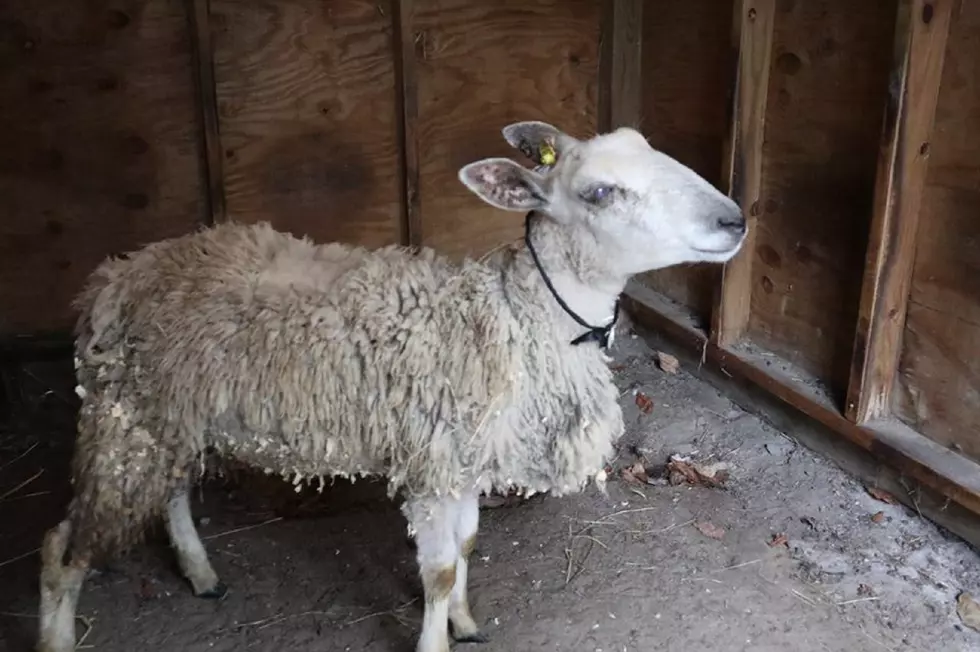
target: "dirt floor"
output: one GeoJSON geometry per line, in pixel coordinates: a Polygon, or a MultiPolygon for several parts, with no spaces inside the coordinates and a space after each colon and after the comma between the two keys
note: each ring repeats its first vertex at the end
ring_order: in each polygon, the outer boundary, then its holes
{"type": "MultiPolygon", "coordinates": [[[[867,489],[683,371],[668,373],[654,365],[654,352],[627,334],[616,341],[616,361],[628,428],[607,498],[593,491],[567,499],[544,498],[483,510],[480,541],[472,563],[470,590],[474,614],[492,640],[483,646],[457,646],[485,652],[563,651],[780,652],[920,650],[924,652],[980,650],[980,634],[964,626],[955,609],[960,592],[980,593],[980,563],[976,551],[902,507],[874,498],[867,489]]],[[[276,481],[250,476],[208,486],[194,508],[216,568],[231,590],[223,601],[195,599],[180,577],[161,533],[130,555],[92,573],[79,601],[81,648],[110,652],[136,649],[181,652],[233,650],[412,651],[421,616],[420,589],[403,519],[375,484],[338,485],[322,494],[296,494],[276,481]]],[[[10,420],[0,438],[0,650],[27,652],[35,636],[37,546],[43,530],[59,520],[65,500],[74,398],[63,367],[34,366],[7,387],[23,386],[29,402],[27,416],[10,420]]]]}

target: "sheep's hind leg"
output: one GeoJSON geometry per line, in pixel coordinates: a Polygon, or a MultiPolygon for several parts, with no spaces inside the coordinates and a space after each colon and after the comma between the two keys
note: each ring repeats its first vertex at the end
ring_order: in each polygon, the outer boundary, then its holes
{"type": "Polygon", "coordinates": [[[481,643],[487,642],[488,638],[480,632],[471,614],[467,594],[468,560],[475,547],[479,516],[479,497],[475,495],[462,498],[457,502],[455,518],[455,537],[458,553],[456,564],[455,580],[449,602],[449,619],[452,625],[453,635],[458,642],[481,643]]]}
{"type": "Polygon", "coordinates": [[[38,652],[72,652],[75,648],[75,621],[78,598],[89,566],[88,555],[73,550],[71,561],[66,565],[63,561],[71,540],[72,526],[71,520],[65,520],[46,533],[42,544],[41,557],[42,564],[40,582],[39,633],[37,648],[38,652]]]}
{"type": "Polygon", "coordinates": [[[227,593],[227,588],[219,579],[212,567],[192,519],[187,492],[182,490],[173,495],[167,505],[166,521],[167,531],[181,570],[191,585],[197,598],[220,599],[227,593]]]}
{"type": "Polygon", "coordinates": [[[403,506],[403,510],[414,532],[417,548],[417,559],[423,587],[425,603],[422,630],[415,652],[449,652],[449,620],[450,598],[456,579],[458,552],[455,533],[457,505],[455,500],[444,498],[424,500],[408,500],[403,506]]]}

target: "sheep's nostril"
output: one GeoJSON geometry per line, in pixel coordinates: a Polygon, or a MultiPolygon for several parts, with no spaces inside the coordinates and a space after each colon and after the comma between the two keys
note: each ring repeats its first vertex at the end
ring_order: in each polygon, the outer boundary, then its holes
{"type": "Polygon", "coordinates": [[[740,212],[735,214],[728,214],[717,219],[717,224],[720,229],[729,230],[741,233],[746,230],[746,221],[744,217],[740,212]]]}

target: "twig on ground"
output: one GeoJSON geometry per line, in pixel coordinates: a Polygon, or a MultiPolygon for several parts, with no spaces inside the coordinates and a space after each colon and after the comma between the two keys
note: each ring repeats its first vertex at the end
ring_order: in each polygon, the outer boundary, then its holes
{"type": "Polygon", "coordinates": [[[223,532],[210,535],[202,538],[202,540],[211,540],[250,530],[265,526],[275,522],[283,520],[283,517],[276,517],[263,522],[251,525],[237,528],[223,532]]]}
{"type": "Polygon", "coordinates": [[[688,526],[694,523],[696,519],[692,519],[681,523],[674,524],[665,528],[646,530],[626,530],[625,532],[629,534],[644,535],[652,534],[657,535],[664,534],[676,529],[688,526]]]}
{"type": "Polygon", "coordinates": [[[90,645],[87,646],[83,644],[93,630],[93,621],[87,617],[78,615],[75,619],[81,622],[85,629],[81,636],[75,644],[75,649],[87,649],[95,647],[90,645]]]}
{"type": "Polygon", "coordinates": [[[34,481],[44,473],[44,469],[40,469],[36,474],[26,480],[15,487],[7,491],[0,495],[0,503],[9,496],[15,493],[32,482],[34,481]]]}
{"type": "Polygon", "coordinates": [[[876,601],[880,600],[880,597],[876,596],[867,597],[848,600],[840,602],[837,602],[835,606],[843,606],[858,603],[876,601]]]}
{"type": "Polygon", "coordinates": [[[719,573],[727,571],[741,568],[759,563],[763,560],[761,559],[756,559],[750,561],[737,564],[726,567],[712,571],[712,574],[719,573]]]}
{"type": "Polygon", "coordinates": [[[7,566],[5,565],[11,564],[26,558],[40,551],[40,548],[36,548],[27,552],[12,558],[0,562],[0,567],[7,566]]]}
{"type": "Polygon", "coordinates": [[[34,442],[29,448],[13,459],[0,466],[0,472],[18,461],[22,459],[32,452],[39,444],[39,442],[34,442]]]}
{"type": "Polygon", "coordinates": [[[417,601],[417,597],[394,609],[374,612],[370,613],[366,615],[346,622],[340,625],[343,627],[348,627],[372,618],[388,615],[390,615],[400,620],[398,614],[406,609],[417,601]]]}
{"type": "Polygon", "coordinates": [[[46,490],[42,491],[34,492],[18,496],[11,497],[4,500],[3,502],[9,502],[26,499],[39,496],[51,494],[51,491],[46,490]]]}

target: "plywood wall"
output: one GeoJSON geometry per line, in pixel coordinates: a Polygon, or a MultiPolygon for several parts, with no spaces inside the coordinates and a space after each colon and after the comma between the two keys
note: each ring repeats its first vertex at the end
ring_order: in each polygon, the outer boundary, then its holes
{"type": "Polygon", "coordinates": [[[499,129],[510,122],[528,119],[544,119],[575,135],[587,136],[596,130],[602,3],[591,0],[556,0],[529,2],[522,0],[415,0],[410,30],[415,40],[414,63],[418,93],[419,192],[421,242],[456,256],[481,254],[499,244],[518,238],[523,231],[523,214],[501,212],[477,200],[457,179],[458,168],[474,160],[489,156],[521,157],[504,142],[499,129]]]}
{"type": "Polygon", "coordinates": [[[886,100],[895,27],[895,2],[884,0],[855,3],[848,0],[811,0],[777,3],[765,128],[763,181],[754,261],[749,339],[828,384],[837,396],[846,391],[874,191],[880,137],[886,100]]]}
{"type": "Polygon", "coordinates": [[[394,243],[427,244],[454,256],[481,254],[521,234],[522,216],[491,209],[468,193],[456,178],[458,167],[481,157],[513,154],[500,135],[500,128],[513,120],[544,119],[585,137],[597,129],[601,36],[607,3],[602,0],[383,0],[375,3],[356,0],[127,0],[86,2],[12,0],[0,6],[0,194],[4,201],[0,232],[0,337],[69,330],[74,317],[69,305],[85,276],[106,256],[186,232],[213,220],[270,221],[278,228],[321,240],[339,240],[372,246],[394,243]]]}
{"type": "Polygon", "coordinates": [[[396,84],[392,2],[297,0],[254,2],[250,0],[212,0],[210,17],[226,218],[246,222],[269,221],[281,229],[320,240],[340,240],[372,246],[395,243],[402,239],[401,217],[402,211],[398,92],[396,84]]]}
{"type": "MultiPolygon", "coordinates": [[[[654,146],[693,169],[721,189],[726,190],[722,159],[728,129],[737,53],[733,43],[733,12],[713,0],[689,0],[685,2],[658,0],[644,3],[642,41],[640,128],[654,146]]],[[[644,282],[692,311],[703,324],[709,323],[714,289],[720,278],[720,268],[714,264],[670,268],[645,275],[644,282]]]]}
{"type": "Polygon", "coordinates": [[[693,35],[709,31],[721,40],[719,16],[696,4],[644,3],[643,113],[651,140],[711,179],[722,151],[731,162],[730,193],[741,202],[752,224],[748,246],[715,278],[697,269],[678,269],[644,276],[627,294],[639,320],[686,343],[730,377],[746,382],[897,468],[912,484],[931,488],[980,515],[980,244],[980,5],[970,0],[736,0],[738,83],[722,148],[699,147],[725,134],[711,109],[712,97],[695,80],[725,80],[726,55],[693,35]],[[674,61],[688,74],[674,78],[674,61]]]}
{"type": "Polygon", "coordinates": [[[896,403],[897,412],[903,420],[932,439],[980,461],[980,275],[980,79],[977,72],[980,59],[980,3],[964,2],[952,23],[940,91],[934,132],[929,148],[929,169],[918,233],[913,280],[904,337],[896,403]]]}
{"type": "Polygon", "coordinates": [[[0,294],[0,333],[5,335],[70,328],[73,319],[70,302],[87,273],[106,255],[124,252],[145,242],[185,232],[205,220],[204,192],[198,162],[197,127],[190,38],[183,0],[94,0],[90,2],[7,0],[0,4],[0,294]]]}

